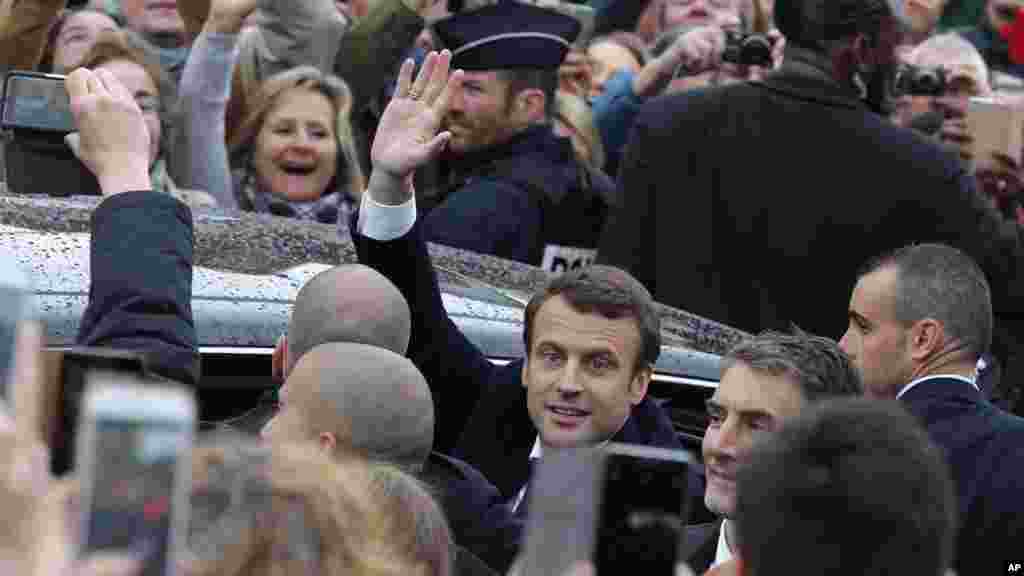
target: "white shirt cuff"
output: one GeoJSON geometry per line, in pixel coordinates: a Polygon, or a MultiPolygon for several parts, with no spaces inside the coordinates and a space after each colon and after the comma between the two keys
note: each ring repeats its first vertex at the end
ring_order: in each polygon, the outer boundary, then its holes
{"type": "Polygon", "coordinates": [[[415,197],[400,205],[387,205],[376,202],[367,189],[362,196],[357,223],[357,230],[362,235],[377,241],[388,241],[396,239],[409,233],[415,224],[417,213],[415,197]]]}

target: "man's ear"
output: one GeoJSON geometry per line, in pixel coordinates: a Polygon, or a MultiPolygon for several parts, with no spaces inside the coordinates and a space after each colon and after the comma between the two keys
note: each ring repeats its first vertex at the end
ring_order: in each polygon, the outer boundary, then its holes
{"type": "Polygon", "coordinates": [[[646,396],[653,371],[652,366],[647,365],[637,370],[630,381],[628,393],[630,401],[632,405],[637,405],[642,402],[646,396]]]}
{"type": "Polygon", "coordinates": [[[543,91],[535,88],[530,88],[521,91],[516,94],[512,112],[513,116],[521,123],[526,124],[532,124],[545,120],[546,101],[546,97],[543,91]]]}
{"type": "Polygon", "coordinates": [[[274,380],[283,384],[290,370],[290,361],[288,349],[287,335],[281,335],[276,344],[272,356],[272,376],[274,380]]]}
{"type": "Polygon", "coordinates": [[[336,436],[332,433],[328,432],[321,432],[317,438],[317,444],[325,453],[333,455],[335,452],[338,444],[336,436]]]}
{"type": "Polygon", "coordinates": [[[945,333],[943,324],[937,320],[930,318],[926,318],[917,322],[911,327],[909,336],[910,353],[913,360],[920,362],[925,360],[940,352],[945,344],[947,337],[945,333]]]}

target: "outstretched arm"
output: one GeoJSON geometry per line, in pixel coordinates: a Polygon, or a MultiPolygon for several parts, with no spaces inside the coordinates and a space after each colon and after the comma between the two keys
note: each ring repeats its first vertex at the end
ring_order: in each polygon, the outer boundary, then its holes
{"type": "Polygon", "coordinates": [[[428,55],[417,79],[412,81],[412,61],[403,63],[395,96],[383,114],[372,150],[373,168],[367,193],[363,197],[360,213],[352,230],[360,261],[378,270],[396,285],[408,301],[412,316],[412,333],[408,355],[423,373],[431,387],[437,412],[435,450],[451,452],[479,397],[480,390],[492,375],[494,368],[457,328],[445,313],[436,276],[416,216],[411,177],[417,167],[428,162],[443,150],[451,134],[437,133],[452,90],[456,88],[462,74],[457,72],[449,77],[450,53],[428,55]]]}

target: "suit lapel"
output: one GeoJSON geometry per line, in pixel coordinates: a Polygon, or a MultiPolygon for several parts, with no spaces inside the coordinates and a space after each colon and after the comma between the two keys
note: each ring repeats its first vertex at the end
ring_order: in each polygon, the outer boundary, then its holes
{"type": "Polygon", "coordinates": [[[485,477],[496,485],[505,499],[513,499],[525,484],[529,474],[529,456],[537,434],[528,413],[526,401],[526,390],[521,384],[521,373],[523,361],[513,362],[494,373],[494,379],[483,392],[458,444],[457,456],[474,466],[483,473],[485,477]]]}

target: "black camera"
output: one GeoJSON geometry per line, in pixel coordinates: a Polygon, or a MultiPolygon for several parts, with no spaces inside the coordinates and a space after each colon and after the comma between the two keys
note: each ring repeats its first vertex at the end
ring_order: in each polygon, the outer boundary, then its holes
{"type": "Polygon", "coordinates": [[[17,194],[48,194],[52,196],[65,196],[75,194],[100,195],[99,185],[92,173],[77,159],[65,143],[64,136],[76,129],[63,76],[22,71],[11,71],[4,80],[2,111],[0,115],[0,135],[4,140],[3,150],[8,189],[17,194]]]}
{"type": "Polygon", "coordinates": [[[770,69],[774,64],[772,53],[774,42],[772,38],[761,34],[748,34],[734,30],[726,30],[726,44],[722,57],[722,61],[744,66],[758,66],[770,69]]]}
{"type": "Polygon", "coordinates": [[[895,76],[894,89],[897,96],[940,96],[944,94],[948,85],[948,78],[944,69],[938,67],[934,68],[919,67],[907,64],[898,66],[895,76]]]}

